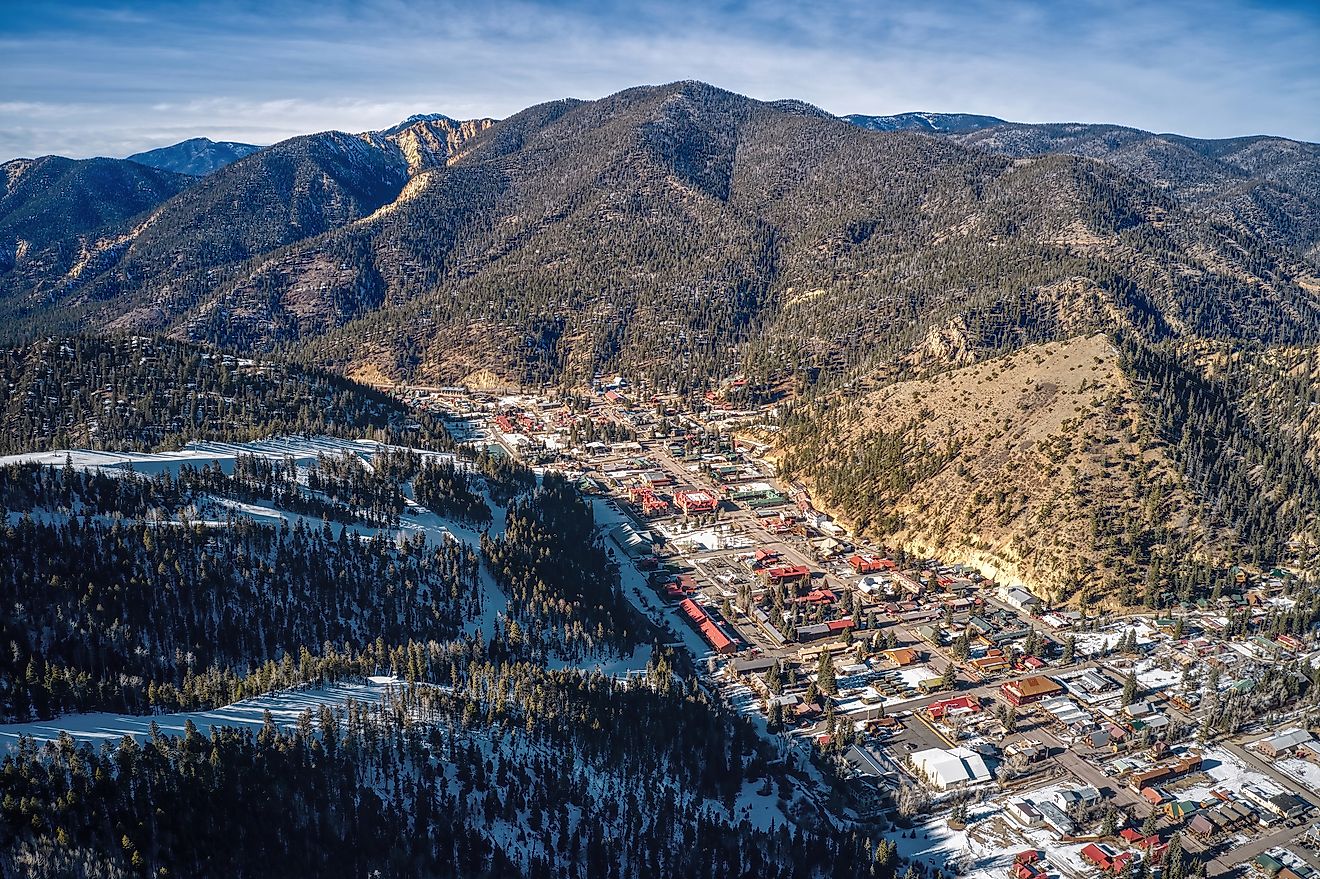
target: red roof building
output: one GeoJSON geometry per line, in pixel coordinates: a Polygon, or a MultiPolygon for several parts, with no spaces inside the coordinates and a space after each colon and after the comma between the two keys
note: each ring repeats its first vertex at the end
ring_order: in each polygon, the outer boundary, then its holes
{"type": "Polygon", "coordinates": [[[769,584],[778,585],[802,581],[810,577],[810,570],[804,566],[779,566],[770,568],[765,571],[765,575],[769,584]]]}
{"type": "Polygon", "coordinates": [[[826,589],[814,589],[805,595],[790,599],[790,601],[798,603],[821,604],[829,604],[834,602],[838,599],[836,595],[832,590],[826,589]]]}
{"type": "Polygon", "coordinates": [[[1064,693],[1064,688],[1056,682],[1044,676],[1034,676],[1027,678],[1007,682],[1001,685],[1001,694],[1005,700],[1015,707],[1035,703],[1064,693]]]}
{"type": "Polygon", "coordinates": [[[939,720],[948,715],[973,713],[980,712],[979,700],[971,696],[961,696],[953,698],[936,701],[927,706],[927,711],[932,720],[939,720]]]}
{"type": "Polygon", "coordinates": [[[703,609],[688,597],[680,603],[680,607],[688,619],[716,653],[727,654],[735,652],[736,645],[715,621],[710,618],[703,609]]]}
{"type": "Polygon", "coordinates": [[[858,574],[867,574],[894,569],[897,565],[889,560],[875,555],[858,553],[849,557],[848,562],[858,574]]]}
{"type": "Polygon", "coordinates": [[[717,507],[719,502],[715,495],[708,491],[701,489],[687,489],[674,492],[674,503],[686,514],[713,512],[717,507]]]}

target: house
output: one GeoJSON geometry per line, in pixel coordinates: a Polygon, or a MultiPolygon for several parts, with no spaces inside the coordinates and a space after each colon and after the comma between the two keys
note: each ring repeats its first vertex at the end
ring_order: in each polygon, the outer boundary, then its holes
{"type": "Polygon", "coordinates": [[[1018,680],[1006,682],[1000,688],[1001,694],[1008,703],[1016,707],[1039,702],[1045,699],[1060,695],[1064,692],[1064,688],[1050,678],[1043,676],[1034,676],[1018,680]]]}
{"type": "Polygon", "coordinates": [[[1024,739],[1006,746],[1004,753],[1006,757],[1014,757],[1020,755],[1028,763],[1035,763],[1045,759],[1049,756],[1049,749],[1040,740],[1024,739]]]}
{"type": "Polygon", "coordinates": [[[1191,801],[1179,800],[1164,803],[1163,810],[1166,817],[1174,821],[1181,821],[1199,811],[1199,804],[1191,801]]]}
{"type": "Polygon", "coordinates": [[[1006,806],[1006,811],[1010,819],[1023,826],[1030,828],[1040,826],[1043,822],[1042,814],[1032,801],[1024,798],[1010,801],[1006,806]]]}
{"type": "Polygon", "coordinates": [[[1009,871],[1009,879],[1046,879],[1048,873],[1046,864],[1042,861],[1041,853],[1034,850],[1027,850],[1017,854],[1009,871]]]}
{"type": "Polygon", "coordinates": [[[1096,696],[1096,694],[1105,693],[1118,689],[1118,682],[1097,668],[1088,668],[1082,673],[1068,681],[1068,687],[1088,696],[1096,696]]]}
{"type": "Polygon", "coordinates": [[[1009,661],[1002,651],[995,649],[990,649],[984,656],[973,658],[967,663],[974,670],[982,675],[988,675],[1009,669],[1009,661]]]}
{"type": "Polygon", "coordinates": [[[912,665],[920,661],[923,654],[919,651],[911,648],[898,648],[884,651],[880,654],[883,656],[896,667],[900,668],[912,665]]]}
{"type": "Polygon", "coordinates": [[[1117,853],[1109,846],[1105,844],[1090,843],[1082,848],[1079,853],[1082,859],[1092,864],[1104,872],[1119,874],[1136,858],[1131,852],[1117,853]]]}
{"type": "Polygon", "coordinates": [[[851,618],[845,617],[840,619],[830,620],[825,624],[830,634],[840,634],[850,631],[856,627],[855,621],[851,618]]]}
{"type": "Polygon", "coordinates": [[[1193,836],[1203,840],[1208,839],[1219,833],[1219,828],[1206,812],[1201,812],[1193,816],[1186,829],[1193,836]]]}
{"type": "Polygon", "coordinates": [[[927,706],[927,711],[932,720],[941,720],[948,716],[973,714],[980,711],[979,699],[972,696],[959,696],[959,697],[935,701],[927,706]]]}
{"type": "Polygon", "coordinates": [[[933,645],[939,646],[940,642],[939,630],[935,627],[931,625],[920,625],[914,630],[916,635],[923,640],[933,645]]]}
{"type": "Polygon", "coordinates": [[[1055,801],[1058,806],[1066,811],[1070,811],[1076,808],[1088,808],[1098,804],[1101,800],[1101,795],[1098,789],[1090,784],[1076,787],[1066,787],[1059,790],[1055,796],[1055,801]]]}
{"type": "Polygon", "coordinates": [[[969,749],[961,748],[947,749],[932,748],[914,753],[911,758],[913,767],[937,790],[946,790],[990,780],[992,776],[981,756],[969,749]]]}

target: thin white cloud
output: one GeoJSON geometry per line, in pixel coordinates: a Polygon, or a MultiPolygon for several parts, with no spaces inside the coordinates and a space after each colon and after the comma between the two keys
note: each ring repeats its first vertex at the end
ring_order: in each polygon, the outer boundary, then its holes
{"type": "Polygon", "coordinates": [[[832,3],[534,3],[311,2],[130,4],[94,1],[46,19],[0,23],[0,155],[62,152],[72,155],[120,154],[194,135],[265,142],[329,127],[353,131],[385,127],[412,113],[439,111],[456,117],[505,116],[534,103],[566,96],[593,98],[636,84],[697,78],[760,98],[797,97],[836,112],[892,113],[915,109],[988,113],[1022,121],[1107,121],[1204,137],[1264,132],[1320,140],[1320,32],[1320,16],[1304,7],[1260,7],[1241,2],[1054,2],[885,3],[850,0],[832,3]]]}

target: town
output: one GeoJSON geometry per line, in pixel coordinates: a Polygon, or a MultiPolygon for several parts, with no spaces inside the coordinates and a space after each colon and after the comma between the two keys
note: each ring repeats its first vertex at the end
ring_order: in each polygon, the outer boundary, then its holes
{"type": "Polygon", "coordinates": [[[755,428],[766,412],[739,408],[714,391],[696,409],[675,398],[635,398],[625,380],[600,382],[593,398],[557,399],[475,393],[459,387],[401,391],[410,403],[439,411],[457,440],[572,475],[589,500],[630,600],[689,654],[706,681],[782,743],[787,758],[831,767],[849,789],[848,818],[892,816],[901,854],[946,874],[1042,879],[1158,873],[1172,850],[1203,865],[1209,876],[1320,877],[1320,748],[1297,694],[1320,660],[1314,628],[1289,624],[1303,583],[1296,571],[1231,572],[1231,587],[1155,614],[1049,606],[1022,584],[991,579],[980,571],[865,544],[813,504],[807,486],[778,479],[769,446],[755,428]]]}

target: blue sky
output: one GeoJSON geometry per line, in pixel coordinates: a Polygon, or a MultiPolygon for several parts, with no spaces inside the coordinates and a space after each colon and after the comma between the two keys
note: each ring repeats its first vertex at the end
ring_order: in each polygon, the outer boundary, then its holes
{"type": "Polygon", "coordinates": [[[637,84],[699,79],[758,98],[801,98],[835,113],[885,114],[913,110],[986,113],[1020,121],[1105,121],[1211,138],[1265,132],[1320,142],[1320,3],[1003,0],[999,2],[783,2],[613,2],[609,0],[490,2],[298,0],[141,2],[0,0],[0,159],[20,155],[121,155],[195,136],[268,143],[299,133],[335,128],[354,131],[385,127],[416,112],[440,112],[459,118],[507,115],[534,103],[564,97],[595,98],[637,84]]]}

